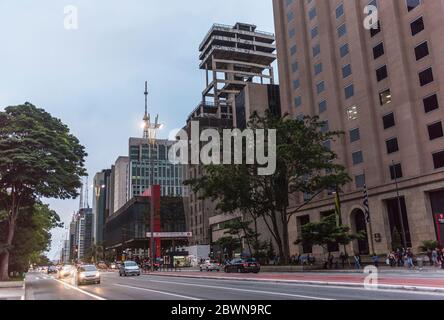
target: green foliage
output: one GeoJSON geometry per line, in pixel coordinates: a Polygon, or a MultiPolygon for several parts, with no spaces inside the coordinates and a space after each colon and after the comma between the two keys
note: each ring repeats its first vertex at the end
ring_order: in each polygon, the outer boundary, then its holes
{"type": "Polygon", "coordinates": [[[205,176],[184,182],[192,187],[193,191],[201,193],[201,198],[211,199],[217,202],[217,209],[225,213],[241,212],[245,216],[250,216],[263,219],[278,247],[283,262],[287,263],[290,256],[288,226],[291,216],[303,209],[314,197],[327,189],[338,189],[350,180],[343,166],[335,164],[336,154],[325,146],[325,141],[331,141],[340,136],[341,132],[328,132],[324,130],[325,122],[320,121],[318,117],[307,117],[303,120],[295,120],[288,117],[281,118],[273,117],[269,112],[264,116],[260,116],[256,113],[250,118],[249,127],[255,129],[276,129],[276,159],[277,167],[274,174],[267,176],[257,175],[259,165],[211,165],[205,167],[205,176]],[[312,194],[313,198],[295,207],[290,207],[289,197],[297,197],[301,192],[312,194]]]}
{"type": "Polygon", "coordinates": [[[440,243],[437,241],[431,240],[427,240],[429,241],[423,241],[422,245],[419,247],[420,251],[424,252],[431,251],[435,250],[436,248],[440,248],[440,243]]]}
{"type": "Polygon", "coordinates": [[[308,223],[301,228],[301,233],[300,238],[294,243],[309,246],[320,246],[330,254],[329,248],[333,245],[337,244],[346,246],[347,245],[354,240],[360,240],[365,238],[365,233],[351,234],[349,226],[339,225],[337,223],[335,214],[324,218],[319,222],[308,223]]]}
{"type": "MultiPolygon", "coordinates": [[[[41,203],[37,203],[33,206],[22,209],[18,218],[16,232],[11,250],[9,265],[10,271],[19,272],[23,272],[27,270],[30,263],[38,263],[42,258],[43,252],[49,250],[51,242],[51,229],[64,226],[60,223],[60,219],[56,212],[50,209],[49,206],[41,203]]],[[[7,227],[6,222],[0,223],[0,234],[4,234],[7,227]]]]}
{"type": "Polygon", "coordinates": [[[0,246],[4,248],[0,258],[0,280],[7,280],[9,260],[11,252],[14,248],[13,244],[15,232],[20,221],[21,209],[29,206],[33,206],[37,199],[44,197],[49,198],[67,199],[77,197],[81,182],[81,176],[87,175],[84,166],[86,154],[84,148],[79,142],[77,138],[70,133],[68,127],[59,120],[53,117],[42,109],[37,108],[28,102],[23,105],[7,107],[4,112],[0,112],[0,202],[3,210],[1,216],[2,221],[6,223],[6,229],[0,236],[0,246]]]}
{"type": "Polygon", "coordinates": [[[239,249],[240,249],[241,244],[239,240],[232,237],[223,237],[214,243],[222,248],[222,252],[227,254],[230,259],[233,257],[233,252],[239,249]]]}

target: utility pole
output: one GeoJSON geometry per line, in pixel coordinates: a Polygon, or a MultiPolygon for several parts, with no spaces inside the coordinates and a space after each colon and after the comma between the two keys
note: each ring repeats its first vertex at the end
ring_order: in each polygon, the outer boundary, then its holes
{"type": "Polygon", "coordinates": [[[155,209],[154,200],[154,195],[153,188],[151,188],[150,210],[150,224],[151,236],[150,241],[151,249],[150,247],[151,272],[154,272],[154,252],[155,248],[154,233],[154,213],[155,209]]]}
{"type": "Polygon", "coordinates": [[[396,188],[397,200],[398,212],[401,226],[402,240],[404,249],[407,249],[407,245],[405,228],[403,218],[401,202],[401,199],[399,191],[398,178],[396,170],[394,161],[392,161],[392,166],[393,174],[395,178],[395,184],[396,188]]]}

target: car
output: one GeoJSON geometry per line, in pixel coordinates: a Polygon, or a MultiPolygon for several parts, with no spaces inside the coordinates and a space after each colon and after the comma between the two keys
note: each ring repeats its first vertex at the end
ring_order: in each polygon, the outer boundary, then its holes
{"type": "Polygon", "coordinates": [[[103,262],[98,262],[97,264],[97,268],[101,270],[107,270],[108,268],[108,266],[105,262],[101,261],[103,262]]]}
{"type": "Polygon", "coordinates": [[[253,258],[244,259],[240,258],[242,259],[235,259],[230,262],[224,267],[224,271],[227,273],[235,272],[240,273],[259,273],[260,271],[260,264],[253,258]]]}
{"type": "Polygon", "coordinates": [[[76,275],[75,274],[76,268],[72,265],[66,265],[59,271],[58,276],[59,279],[63,279],[68,277],[72,277],[76,275]]]}
{"type": "Polygon", "coordinates": [[[215,271],[219,272],[221,269],[221,265],[215,260],[207,260],[202,264],[200,264],[199,268],[201,272],[205,270],[205,271],[209,272],[211,271],[215,271]]]}
{"type": "Polygon", "coordinates": [[[130,275],[136,276],[140,276],[141,272],[140,268],[137,263],[136,263],[133,261],[125,261],[120,265],[119,272],[119,276],[132,276],[130,275]]]}
{"type": "Polygon", "coordinates": [[[58,272],[58,270],[56,266],[50,266],[47,270],[47,274],[57,274],[58,272]]]}
{"type": "Polygon", "coordinates": [[[96,267],[97,266],[91,265],[82,265],[77,268],[77,283],[78,285],[89,284],[100,284],[101,280],[100,273],[96,267]]]}

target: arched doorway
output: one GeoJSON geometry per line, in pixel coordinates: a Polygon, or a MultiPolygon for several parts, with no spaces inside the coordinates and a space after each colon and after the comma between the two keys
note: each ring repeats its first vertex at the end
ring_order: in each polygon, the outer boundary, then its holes
{"type": "Polygon", "coordinates": [[[354,233],[365,232],[366,235],[364,239],[355,241],[354,245],[353,246],[355,251],[361,255],[366,255],[370,254],[369,241],[368,242],[367,228],[367,224],[365,220],[365,215],[362,209],[357,209],[352,212],[351,217],[352,226],[352,230],[354,233]]]}

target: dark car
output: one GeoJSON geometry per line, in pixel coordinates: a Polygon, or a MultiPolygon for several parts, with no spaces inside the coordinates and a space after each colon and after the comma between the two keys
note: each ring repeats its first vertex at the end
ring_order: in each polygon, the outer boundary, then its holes
{"type": "Polygon", "coordinates": [[[240,273],[259,273],[260,269],[260,264],[253,258],[249,258],[247,259],[235,259],[225,265],[224,270],[227,273],[235,272],[240,273]]]}
{"type": "Polygon", "coordinates": [[[48,274],[57,274],[58,272],[58,270],[56,266],[50,266],[49,268],[48,266],[47,273],[48,274]]]}

